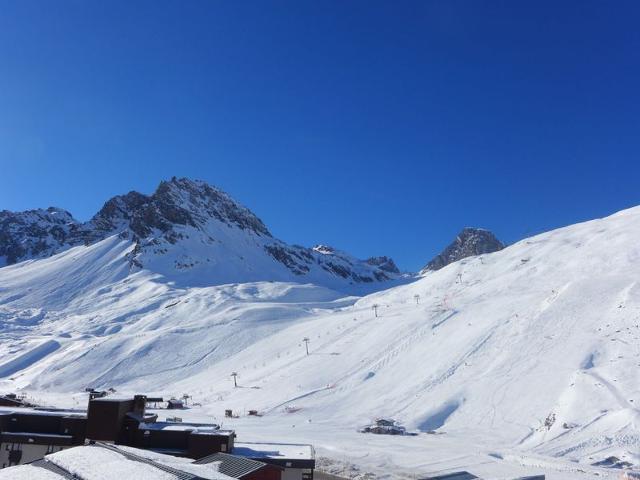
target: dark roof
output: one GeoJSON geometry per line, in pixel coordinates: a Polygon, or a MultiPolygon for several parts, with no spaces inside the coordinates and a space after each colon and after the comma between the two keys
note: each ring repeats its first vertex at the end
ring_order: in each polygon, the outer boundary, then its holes
{"type": "Polygon", "coordinates": [[[80,478],[73,474],[53,463],[45,459],[41,459],[30,463],[31,466],[42,468],[47,470],[57,475],[63,479],[70,480],[76,480],[80,478]]]}
{"type": "Polygon", "coordinates": [[[426,477],[425,480],[469,480],[480,479],[476,476],[468,472],[464,471],[459,471],[461,472],[456,472],[435,476],[426,477]]]}
{"type": "Polygon", "coordinates": [[[199,459],[192,463],[197,464],[207,464],[215,462],[220,462],[218,469],[219,472],[234,478],[240,479],[249,474],[266,466],[265,463],[247,458],[224,453],[216,453],[199,459]]]}

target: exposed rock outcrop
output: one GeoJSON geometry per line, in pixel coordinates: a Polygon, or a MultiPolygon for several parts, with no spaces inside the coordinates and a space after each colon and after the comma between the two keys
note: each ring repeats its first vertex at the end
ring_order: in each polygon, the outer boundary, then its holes
{"type": "Polygon", "coordinates": [[[452,263],[468,257],[495,252],[504,248],[506,246],[491,232],[484,229],[467,227],[462,230],[451,244],[446,247],[443,251],[432,259],[424,268],[422,272],[438,270],[452,263]]]}

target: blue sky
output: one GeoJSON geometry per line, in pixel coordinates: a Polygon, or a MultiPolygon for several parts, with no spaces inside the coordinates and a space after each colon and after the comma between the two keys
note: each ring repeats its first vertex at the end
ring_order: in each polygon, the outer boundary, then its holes
{"type": "Polygon", "coordinates": [[[635,1],[345,1],[67,1],[0,1],[0,209],[18,210],[53,205],[68,209],[79,219],[87,219],[111,196],[133,190],[150,193],[160,180],[175,175],[202,179],[221,187],[259,215],[278,238],[301,244],[327,243],[361,256],[390,254],[403,269],[418,269],[464,226],[487,227],[509,243],[529,234],[604,215],[640,203],[640,3],[635,1]]]}

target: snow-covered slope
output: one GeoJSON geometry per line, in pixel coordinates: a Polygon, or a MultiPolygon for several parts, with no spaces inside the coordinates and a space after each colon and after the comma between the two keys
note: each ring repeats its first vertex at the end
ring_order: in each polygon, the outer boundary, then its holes
{"type": "Polygon", "coordinates": [[[189,286],[146,266],[130,273],[128,261],[135,247],[130,240],[114,236],[87,247],[75,247],[51,258],[0,268],[0,355],[1,389],[20,387],[32,391],[78,392],[86,386],[191,395],[204,406],[193,411],[220,417],[225,408],[261,410],[266,415],[259,419],[240,419],[235,426],[263,437],[276,432],[297,441],[313,441],[325,455],[364,464],[373,469],[403,464],[424,472],[473,464],[479,472],[510,472],[511,465],[562,473],[548,478],[607,477],[607,470],[590,465],[613,455],[636,466],[640,465],[640,243],[640,207],[604,219],[578,224],[524,240],[495,253],[468,258],[427,274],[415,282],[359,298],[346,297],[324,287],[290,282],[257,282],[200,287],[189,286]],[[356,429],[378,415],[389,415],[418,431],[447,432],[392,440],[367,437],[367,448],[356,429]],[[426,450],[450,459],[441,465],[421,459],[426,450]],[[229,373],[238,371],[241,388],[234,388],[229,373]],[[310,338],[310,355],[306,356],[302,339],[310,338]]]}
{"type": "Polygon", "coordinates": [[[640,466],[640,243],[640,207],[600,220],[584,223],[526,239],[502,251],[452,264],[414,283],[364,297],[350,307],[298,323],[199,374],[180,383],[178,388],[195,390],[219,410],[224,406],[248,405],[278,416],[284,406],[294,404],[315,420],[328,420],[355,428],[378,415],[390,416],[419,431],[444,431],[458,435],[477,434],[496,443],[532,452],[563,456],[589,464],[614,456],[640,466]],[[249,389],[231,389],[226,374],[237,368],[245,385],[260,386],[259,395],[249,389]],[[312,354],[307,357],[300,352],[294,360],[286,353],[304,337],[311,338],[312,354]],[[373,304],[379,305],[377,319],[372,311],[373,304]]]}
{"type": "Polygon", "coordinates": [[[328,308],[341,305],[350,300],[339,300],[342,295],[317,285],[276,282],[262,282],[203,287],[182,287],[159,274],[145,269],[130,274],[128,259],[133,247],[129,241],[114,236],[88,247],[76,247],[52,257],[34,262],[26,262],[1,269],[0,314],[0,359],[24,357],[18,368],[8,369],[0,360],[0,372],[16,374],[18,379],[32,370],[39,373],[27,383],[44,388],[80,388],[86,385],[120,384],[130,382],[132,372],[140,380],[147,377],[149,386],[172,381],[193,373],[281,328],[292,320],[307,317],[317,305],[328,308]],[[47,349],[50,359],[42,361],[42,343],[54,341],[60,349],[47,349]]]}

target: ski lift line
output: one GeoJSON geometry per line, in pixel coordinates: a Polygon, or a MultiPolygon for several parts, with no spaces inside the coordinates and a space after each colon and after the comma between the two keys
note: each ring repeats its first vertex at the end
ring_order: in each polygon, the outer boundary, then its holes
{"type": "MultiPolygon", "coordinates": [[[[391,359],[396,356],[402,351],[406,350],[410,345],[424,337],[432,330],[432,324],[427,324],[412,332],[406,335],[392,345],[377,354],[373,354],[366,358],[357,366],[352,369],[333,383],[337,387],[347,379],[356,375],[360,375],[363,370],[376,371],[388,364],[391,359]]],[[[451,314],[447,319],[453,316],[451,314]]]]}
{"type": "MultiPolygon", "coordinates": [[[[288,361],[284,363],[280,364],[276,361],[283,359],[285,355],[279,354],[282,355],[278,358],[276,355],[274,363],[278,364],[272,367],[268,367],[272,373],[286,368],[298,363],[300,361],[300,357],[294,356],[288,361]]],[[[334,340],[330,341],[327,341],[319,345],[317,350],[320,354],[325,347],[336,344],[334,340]]],[[[361,324],[356,323],[356,325],[350,326],[341,333],[344,335],[348,334],[355,330],[361,326],[361,324]]],[[[309,355],[311,356],[311,352],[309,355]]],[[[240,376],[239,374],[236,375],[240,376]]]]}
{"type": "MultiPolygon", "coordinates": [[[[417,332],[412,332],[401,339],[399,343],[401,345],[396,344],[382,352],[384,358],[376,357],[369,357],[367,360],[367,365],[373,365],[379,368],[384,365],[398,352],[406,349],[412,343],[416,340],[426,335],[427,330],[431,329],[431,325],[426,325],[417,332]]],[[[265,414],[273,412],[274,410],[294,401],[306,398],[317,393],[335,388],[345,380],[350,377],[361,372],[363,367],[360,365],[341,377],[332,384],[322,388],[316,389],[289,399],[275,406],[265,410],[265,414]]],[[[297,363],[297,360],[288,363],[297,363]]],[[[452,316],[451,314],[447,319],[452,316]]]]}
{"type": "MultiPolygon", "coordinates": [[[[398,345],[402,346],[406,343],[411,343],[410,339],[413,337],[426,335],[425,331],[429,331],[433,329],[435,324],[428,324],[418,330],[406,335],[397,342],[376,356],[372,355],[334,382],[332,386],[337,386],[350,377],[357,375],[365,368],[374,368],[378,369],[385,365],[393,355],[393,352],[399,348],[398,345]]],[[[366,322],[353,322],[342,333],[343,336],[356,330],[368,326],[366,322]]],[[[300,357],[294,357],[289,361],[282,365],[273,367],[274,371],[288,367],[299,362],[300,357]]],[[[282,403],[271,409],[265,410],[266,414],[274,409],[298,398],[304,398],[308,395],[305,394],[300,397],[293,398],[282,403]]],[[[450,314],[435,325],[438,326],[455,315],[459,311],[448,311],[450,314]]],[[[329,345],[335,345],[335,340],[325,342],[318,346],[318,351],[322,350],[329,345]]],[[[327,390],[324,388],[312,391],[316,393],[320,391],[327,390]]],[[[382,317],[378,317],[378,320],[383,321],[382,317]]],[[[403,350],[407,347],[399,349],[403,350]]]]}

